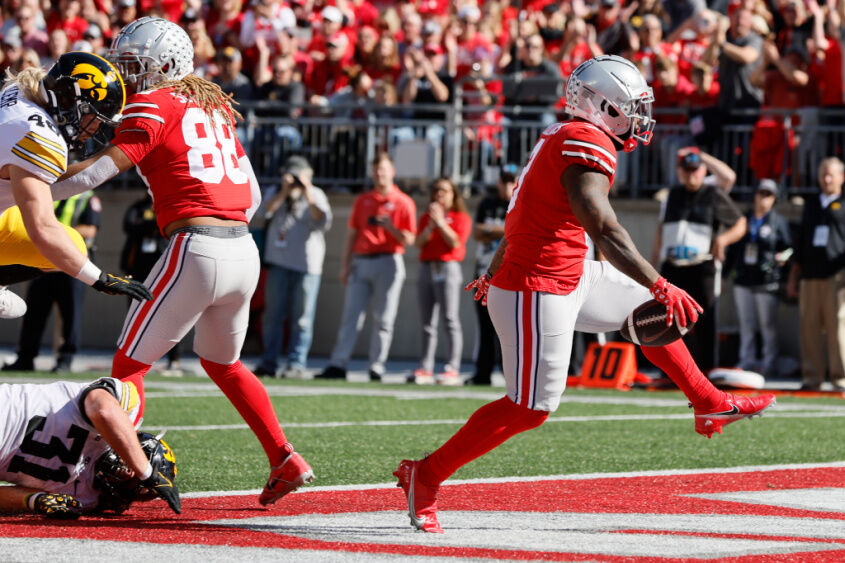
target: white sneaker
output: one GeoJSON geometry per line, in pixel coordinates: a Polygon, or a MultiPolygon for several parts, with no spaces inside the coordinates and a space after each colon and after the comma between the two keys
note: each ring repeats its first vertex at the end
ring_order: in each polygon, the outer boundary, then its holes
{"type": "Polygon", "coordinates": [[[27,307],[24,300],[4,286],[0,286],[0,319],[12,319],[21,317],[26,313],[27,307]]]}

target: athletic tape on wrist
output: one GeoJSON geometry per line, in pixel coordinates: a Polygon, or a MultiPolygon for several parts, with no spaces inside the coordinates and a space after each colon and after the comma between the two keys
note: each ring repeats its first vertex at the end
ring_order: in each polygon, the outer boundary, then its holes
{"type": "Polygon", "coordinates": [[[24,503],[27,509],[34,512],[35,510],[35,503],[38,498],[44,494],[43,492],[35,492],[37,493],[32,493],[26,496],[24,500],[24,503]]]}
{"type": "Polygon", "coordinates": [[[102,271],[88,259],[75,277],[76,278],[90,286],[99,280],[102,271]]]}
{"type": "Polygon", "coordinates": [[[151,464],[149,462],[148,465],[145,471],[139,476],[141,481],[143,481],[147,480],[151,476],[153,472],[153,468],[151,464]]]}

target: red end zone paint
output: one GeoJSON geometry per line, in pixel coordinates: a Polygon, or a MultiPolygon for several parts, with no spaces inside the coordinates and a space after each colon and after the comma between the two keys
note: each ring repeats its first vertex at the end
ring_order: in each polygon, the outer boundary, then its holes
{"type": "MultiPolygon", "coordinates": [[[[606,531],[632,534],[770,541],[775,540],[812,544],[806,552],[777,554],[777,561],[845,561],[845,539],[833,538],[757,535],[753,529],[741,534],[715,529],[711,532],[641,529],[633,515],[737,515],[841,521],[841,528],[845,530],[845,512],[832,512],[699,498],[686,495],[711,495],[723,493],[829,488],[845,491],[845,467],[737,473],[597,478],[510,483],[445,485],[439,498],[440,511],[495,511],[533,513],[632,514],[630,529],[606,531]],[[821,543],[833,546],[832,551],[815,551],[821,543]]],[[[256,495],[183,499],[183,515],[175,516],[159,502],[138,505],[121,517],[87,518],[72,523],[54,523],[31,516],[0,517],[0,537],[69,538],[117,541],[382,553],[401,555],[521,559],[667,562],[684,560],[656,557],[617,556],[598,553],[548,551],[499,549],[429,545],[321,541],[294,535],[209,524],[216,520],[244,520],[256,517],[406,511],[400,489],[372,489],[357,491],[306,491],[291,495],[269,510],[259,507],[256,495]]],[[[774,554],[707,560],[745,562],[771,560],[774,554]]],[[[413,534],[405,514],[397,514],[397,527],[406,526],[409,539],[413,534]]]]}

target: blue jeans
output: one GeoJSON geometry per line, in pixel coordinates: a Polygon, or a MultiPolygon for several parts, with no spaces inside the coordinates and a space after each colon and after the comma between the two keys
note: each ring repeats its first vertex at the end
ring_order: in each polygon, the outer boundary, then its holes
{"type": "Polygon", "coordinates": [[[315,314],[317,297],[321,280],[321,274],[308,274],[283,267],[270,265],[268,271],[265,288],[265,308],[263,318],[263,353],[260,366],[269,371],[275,371],[284,333],[284,323],[286,319],[291,320],[288,359],[288,367],[305,367],[313,336],[313,323],[315,314]]]}

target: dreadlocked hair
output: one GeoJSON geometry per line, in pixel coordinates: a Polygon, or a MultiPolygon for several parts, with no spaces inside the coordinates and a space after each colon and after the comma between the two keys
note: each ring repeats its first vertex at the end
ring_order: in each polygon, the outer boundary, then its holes
{"type": "Polygon", "coordinates": [[[176,94],[191,98],[212,120],[215,112],[220,112],[231,127],[235,127],[237,121],[243,121],[242,115],[232,106],[237,103],[232,96],[223,92],[220,86],[195,75],[190,74],[178,80],[167,80],[155,84],[152,89],[172,88],[176,94]]]}
{"type": "Polygon", "coordinates": [[[38,105],[43,107],[45,103],[40,94],[40,82],[48,72],[41,68],[27,68],[21,70],[16,74],[7,68],[5,72],[6,82],[6,86],[16,83],[20,91],[26,98],[38,105]]]}

